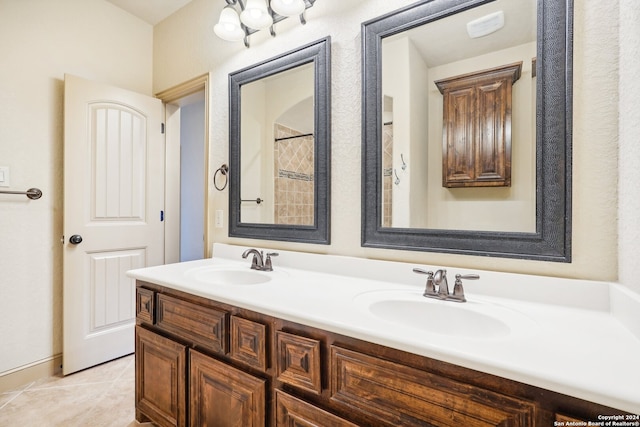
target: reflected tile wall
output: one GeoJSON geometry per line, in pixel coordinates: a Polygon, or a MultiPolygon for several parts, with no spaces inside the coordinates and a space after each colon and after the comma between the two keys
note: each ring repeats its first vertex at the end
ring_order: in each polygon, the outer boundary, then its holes
{"type": "Polygon", "coordinates": [[[392,204],[393,182],[393,123],[383,125],[383,154],[382,158],[383,166],[383,214],[382,227],[392,227],[392,204]]]}
{"type": "Polygon", "coordinates": [[[276,224],[304,225],[314,225],[314,135],[303,135],[299,132],[276,123],[274,130],[275,139],[274,148],[275,173],[274,180],[275,197],[274,216],[276,224]]]}

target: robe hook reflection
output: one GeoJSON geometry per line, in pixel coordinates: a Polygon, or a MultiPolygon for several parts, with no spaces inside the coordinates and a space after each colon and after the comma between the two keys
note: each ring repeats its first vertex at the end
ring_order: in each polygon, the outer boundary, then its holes
{"type": "Polygon", "coordinates": [[[227,187],[228,181],[228,176],[229,168],[227,164],[223,164],[218,168],[214,174],[213,181],[214,186],[218,191],[222,191],[227,187]],[[216,181],[218,173],[225,177],[224,186],[223,184],[220,188],[218,185],[216,181]]]}

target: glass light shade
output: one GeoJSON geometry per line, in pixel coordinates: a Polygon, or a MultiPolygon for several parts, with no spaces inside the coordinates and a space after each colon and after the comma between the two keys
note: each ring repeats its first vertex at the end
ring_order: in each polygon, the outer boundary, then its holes
{"type": "Polygon", "coordinates": [[[217,36],[224,40],[231,41],[238,41],[243,40],[245,33],[241,27],[238,15],[234,8],[230,6],[226,6],[222,11],[218,22],[214,27],[214,31],[217,36]]]}
{"type": "Polygon", "coordinates": [[[258,30],[266,28],[273,24],[273,20],[267,8],[266,0],[248,0],[245,9],[240,15],[241,21],[248,27],[258,30]]]}
{"type": "Polygon", "coordinates": [[[304,0],[271,0],[270,4],[273,11],[279,15],[284,16],[294,16],[299,15],[304,12],[306,6],[304,0]]]}

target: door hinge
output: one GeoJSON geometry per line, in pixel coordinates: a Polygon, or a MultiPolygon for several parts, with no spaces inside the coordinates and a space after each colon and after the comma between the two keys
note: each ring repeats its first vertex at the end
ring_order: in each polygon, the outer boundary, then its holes
{"type": "Polygon", "coordinates": [[[161,134],[164,134],[165,132],[165,124],[163,123],[161,123],[161,134]]]}
{"type": "Polygon", "coordinates": [[[164,220],[164,212],[162,209],[160,212],[160,221],[163,222],[164,220]]]}

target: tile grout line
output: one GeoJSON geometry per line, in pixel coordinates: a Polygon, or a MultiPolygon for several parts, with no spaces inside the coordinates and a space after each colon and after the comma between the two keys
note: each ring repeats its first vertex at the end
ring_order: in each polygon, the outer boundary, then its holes
{"type": "Polygon", "coordinates": [[[96,408],[100,407],[101,402],[106,398],[111,390],[115,388],[116,383],[126,372],[129,367],[130,367],[131,363],[129,363],[123,367],[122,371],[113,379],[109,381],[99,382],[102,383],[109,383],[109,385],[97,399],[95,399],[94,404],[89,408],[88,408],[83,417],[80,418],[80,422],[79,426],[84,425],[80,423],[88,417],[92,415],[91,414],[96,408]]]}
{"type": "Polygon", "coordinates": [[[6,402],[0,406],[0,411],[17,398],[25,391],[31,388],[35,382],[36,381],[33,381],[28,384],[22,388],[16,391],[12,391],[5,393],[1,393],[4,394],[16,394],[6,402]]]}

